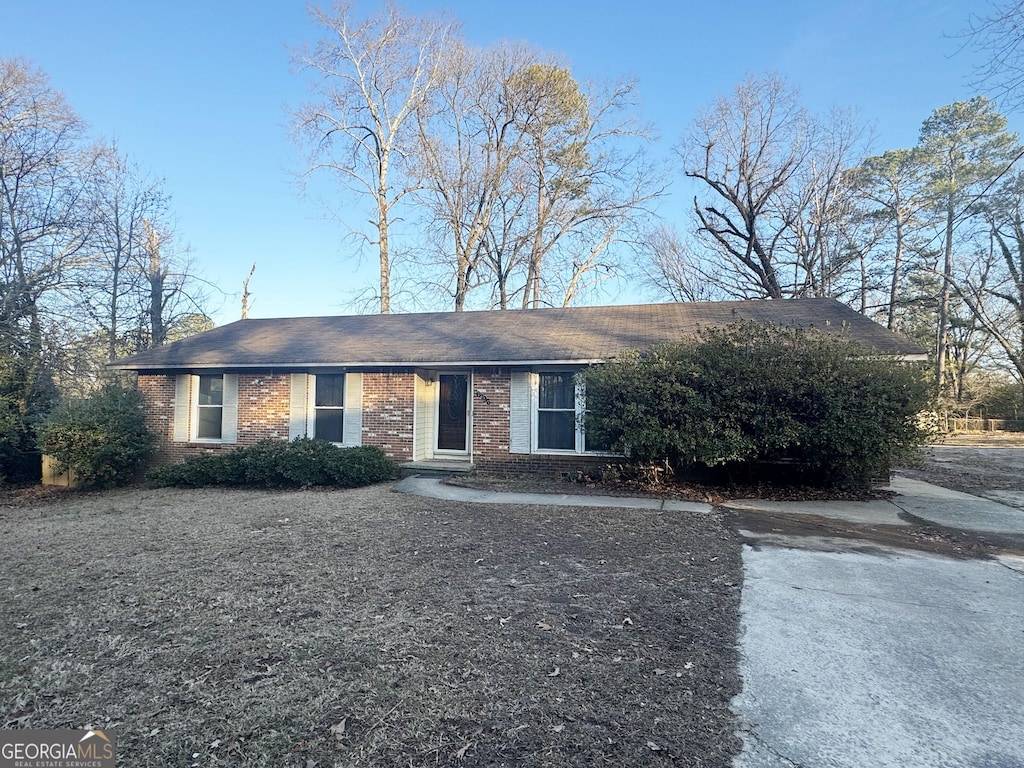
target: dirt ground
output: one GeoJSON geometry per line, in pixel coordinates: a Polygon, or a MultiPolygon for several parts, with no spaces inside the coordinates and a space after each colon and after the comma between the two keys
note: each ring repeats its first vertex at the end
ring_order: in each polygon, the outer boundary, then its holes
{"type": "Polygon", "coordinates": [[[989,441],[984,444],[944,444],[925,448],[923,464],[904,470],[906,475],[966,492],[996,490],[1024,490],[1024,442],[1018,445],[989,441]]]}
{"type": "MultiPolygon", "coordinates": [[[[906,528],[862,526],[817,518],[749,513],[671,514],[634,510],[453,504],[398,494],[379,486],[352,491],[132,490],[96,494],[37,492],[0,496],[0,591],[0,726],[11,728],[101,727],[116,731],[120,764],[134,766],[592,766],[653,765],[728,766],[739,745],[729,704],[740,685],[735,672],[742,566],[737,528],[848,542],[850,548],[905,547],[960,557],[989,557],[999,546],[992,539],[917,523],[906,528]]],[[[1024,446],[946,445],[928,449],[921,464],[905,473],[967,491],[996,488],[1024,490],[1024,446]]],[[[636,494],[642,487],[492,477],[476,482],[508,490],[636,494]]],[[[716,501],[709,489],[685,487],[661,492],[716,501]]]]}
{"type": "Polygon", "coordinates": [[[0,565],[0,725],[9,728],[106,728],[117,733],[119,764],[130,766],[516,766],[729,765],[738,746],[729,702],[740,686],[735,673],[738,601],[741,587],[740,545],[719,514],[683,515],[627,510],[449,504],[390,492],[388,485],[350,491],[129,490],[107,493],[8,498],[0,513],[4,556],[0,565]]]}
{"type": "MultiPolygon", "coordinates": [[[[761,511],[731,510],[724,512],[728,527],[804,543],[809,548],[829,547],[871,552],[880,547],[909,549],[954,557],[988,557],[1000,553],[1024,554],[1024,536],[958,531],[915,518],[909,526],[868,525],[803,514],[770,513],[761,511]]],[[[899,474],[950,488],[980,495],[992,490],[1024,490],[1024,434],[952,435],[943,444],[925,447],[916,463],[896,470],[899,474]]],[[[884,490],[825,490],[761,486],[713,487],[685,481],[652,483],[641,480],[620,481],[530,477],[472,476],[451,481],[479,488],[513,491],[518,490],[586,495],[656,495],[694,500],[725,506],[731,498],[763,498],[799,501],[830,499],[859,500],[886,498],[892,494],[884,490]]]]}

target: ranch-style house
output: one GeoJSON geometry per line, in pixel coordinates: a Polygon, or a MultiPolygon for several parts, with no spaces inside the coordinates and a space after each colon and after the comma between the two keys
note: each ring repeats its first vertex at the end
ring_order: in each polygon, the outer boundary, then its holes
{"type": "Polygon", "coordinates": [[[701,327],[724,326],[743,320],[793,327],[811,327],[852,338],[878,351],[906,358],[920,358],[924,350],[837,301],[814,299],[651,304],[647,305],[242,320],[114,362],[112,368],[138,372],[138,385],[146,400],[148,425],[157,436],[157,463],[174,463],[199,452],[232,449],[266,439],[288,440],[307,435],[345,446],[370,445],[381,447],[397,463],[415,467],[445,466],[509,471],[572,470],[607,461],[607,453],[589,441],[582,427],[586,401],[574,373],[631,349],[642,349],[691,336],[701,327]]]}

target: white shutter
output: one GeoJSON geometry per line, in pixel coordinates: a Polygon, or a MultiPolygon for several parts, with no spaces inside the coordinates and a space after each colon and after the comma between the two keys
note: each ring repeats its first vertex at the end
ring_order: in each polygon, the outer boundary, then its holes
{"type": "Polygon", "coordinates": [[[222,433],[221,442],[232,444],[237,443],[238,431],[238,374],[224,374],[223,379],[222,433]]]}
{"type": "Polygon", "coordinates": [[[345,378],[344,391],[343,444],[347,446],[357,446],[362,445],[362,403],[363,381],[362,373],[347,373],[345,378]]]}
{"type": "Polygon", "coordinates": [[[175,390],[173,416],[173,442],[189,442],[189,436],[190,396],[191,376],[187,374],[175,376],[175,390]]]}
{"type": "Polygon", "coordinates": [[[291,373],[290,394],[289,439],[294,440],[307,434],[307,397],[308,375],[304,373],[291,373]]]}
{"type": "Polygon", "coordinates": [[[510,414],[509,437],[509,452],[515,454],[527,454],[531,452],[532,435],[531,431],[532,417],[531,373],[526,372],[512,372],[510,383],[510,414]]]}

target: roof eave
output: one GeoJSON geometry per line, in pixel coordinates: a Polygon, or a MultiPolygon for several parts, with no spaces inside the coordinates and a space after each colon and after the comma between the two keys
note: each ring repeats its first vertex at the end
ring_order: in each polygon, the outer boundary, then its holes
{"type": "Polygon", "coordinates": [[[343,368],[435,368],[500,367],[546,366],[561,365],[591,365],[605,362],[605,358],[565,358],[561,359],[498,360],[402,361],[311,362],[267,362],[245,363],[220,362],[145,364],[125,364],[111,363],[106,366],[113,370],[127,370],[141,372],[152,372],[172,370],[263,370],[343,368]]]}

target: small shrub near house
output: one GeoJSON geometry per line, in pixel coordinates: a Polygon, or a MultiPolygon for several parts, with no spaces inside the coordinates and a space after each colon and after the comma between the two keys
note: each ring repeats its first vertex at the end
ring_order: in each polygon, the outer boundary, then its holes
{"type": "Polygon", "coordinates": [[[153,437],[144,424],[142,395],[134,389],[109,384],[91,398],[71,401],[58,406],[48,417],[39,432],[39,446],[43,453],[52,456],[59,472],[72,471],[84,488],[108,488],[130,483],[152,455],[153,437]]]}
{"type": "Polygon", "coordinates": [[[873,353],[850,341],[817,332],[744,323],[724,329],[705,329],[695,340],[631,354],[585,372],[588,413],[587,433],[640,464],[662,463],[676,470],[723,467],[733,479],[764,479],[765,472],[808,484],[830,486],[866,484],[912,454],[926,438],[916,415],[927,405],[929,386],[922,368],[873,353]]]}
{"type": "Polygon", "coordinates": [[[343,448],[321,440],[299,438],[291,442],[264,440],[252,446],[222,453],[201,454],[187,459],[183,463],[154,469],[146,476],[151,483],[158,486],[252,486],[274,488],[292,488],[318,486],[357,487],[393,479],[396,475],[395,466],[379,448],[366,446],[343,448]]]}

